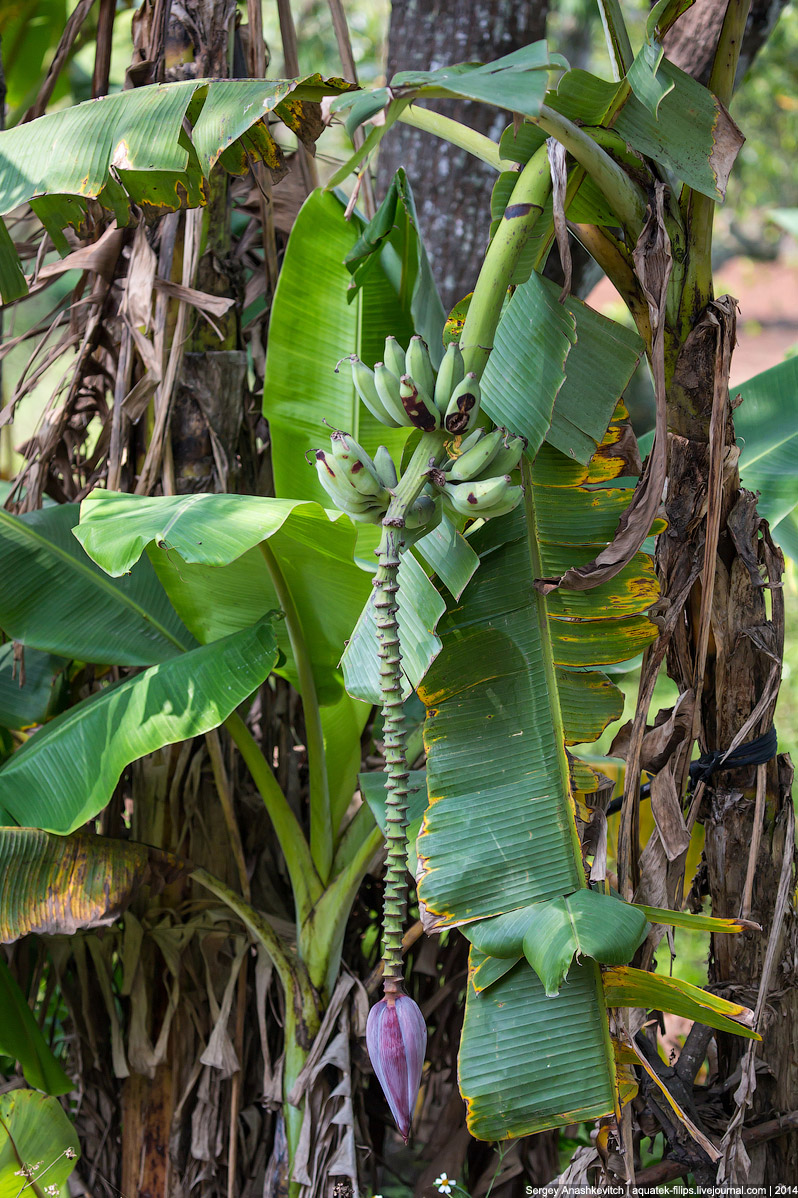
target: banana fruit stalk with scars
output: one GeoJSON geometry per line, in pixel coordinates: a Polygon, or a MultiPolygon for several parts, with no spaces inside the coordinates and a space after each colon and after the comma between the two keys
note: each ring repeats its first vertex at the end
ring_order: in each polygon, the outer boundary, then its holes
{"type": "Polygon", "coordinates": [[[408,1138],[426,1046],[426,1031],[420,1011],[405,993],[401,942],[407,902],[406,830],[408,785],[400,639],[398,620],[399,564],[402,551],[436,526],[444,509],[457,518],[488,519],[513,511],[524,493],[512,479],[527,442],[499,427],[486,432],[478,423],[481,397],[477,375],[465,372],[460,346],[450,343],[436,373],[425,341],[414,335],[406,352],[392,336],[385,340],[384,360],[371,369],[353,354],[341,360],[350,362],[355,390],[372,415],[389,428],[405,427],[420,430],[421,436],[403,472],[399,472],[386,446],[380,446],[372,459],[350,434],[333,431],[330,450],[315,450],[315,464],[321,484],[335,506],[357,521],[383,525],[374,589],[386,771],[387,854],[383,914],[383,998],[370,1011],[366,1042],[371,1060],[404,1139],[408,1138]]]}

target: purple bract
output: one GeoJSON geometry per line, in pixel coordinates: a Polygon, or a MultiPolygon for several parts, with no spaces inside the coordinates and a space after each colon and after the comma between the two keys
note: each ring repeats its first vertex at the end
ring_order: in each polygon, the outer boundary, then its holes
{"type": "Polygon", "coordinates": [[[398,994],[381,999],[369,1012],[366,1034],[368,1052],[373,1067],[390,1107],[400,1133],[407,1142],[419,1088],[427,1041],[427,1032],[423,1017],[417,1004],[406,995],[398,994]]]}

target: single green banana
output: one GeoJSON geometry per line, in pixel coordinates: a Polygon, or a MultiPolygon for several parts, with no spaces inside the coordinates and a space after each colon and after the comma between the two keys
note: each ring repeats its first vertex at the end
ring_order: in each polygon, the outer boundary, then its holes
{"type": "Polygon", "coordinates": [[[333,456],[337,465],[342,469],[344,477],[360,495],[372,502],[378,501],[386,506],[390,500],[390,496],[381,484],[375,464],[353,437],[345,433],[335,430],[331,437],[333,456]]]}
{"type": "Polygon", "coordinates": [[[400,394],[405,411],[412,425],[425,431],[432,431],[440,427],[440,415],[428,394],[422,391],[410,375],[404,374],[400,381],[400,394]]]}
{"type": "Polygon", "coordinates": [[[393,374],[399,379],[406,370],[406,355],[395,337],[387,336],[385,342],[384,363],[393,374]]]}
{"type": "Polygon", "coordinates": [[[462,381],[465,375],[463,357],[458,343],[452,342],[447,347],[437,375],[434,391],[434,401],[437,408],[442,414],[446,412],[451,397],[454,390],[462,381]]]}
{"type": "Polygon", "coordinates": [[[469,372],[462,381],[455,388],[450,398],[443,421],[444,427],[447,431],[455,435],[462,435],[473,428],[479,415],[481,392],[475,372],[469,372]]]}
{"type": "Polygon", "coordinates": [[[353,382],[360,398],[366,407],[378,421],[392,428],[399,427],[399,423],[390,410],[382,401],[377,386],[374,372],[363,363],[354,353],[347,360],[351,363],[353,382]]]}
{"type": "Polygon", "coordinates": [[[482,511],[497,505],[505,498],[511,482],[509,474],[476,482],[446,483],[443,489],[444,500],[449,503],[453,509],[461,514],[477,517],[482,515],[482,511]]]}
{"type": "Polygon", "coordinates": [[[420,391],[431,398],[435,392],[436,376],[427,344],[420,335],[414,335],[411,339],[406,355],[405,363],[405,371],[413,380],[420,391]]]}
{"type": "MultiPolygon", "coordinates": [[[[502,474],[509,474],[517,468],[527,444],[527,439],[521,436],[510,437],[498,451],[489,464],[487,470],[491,475],[502,474]]],[[[484,470],[473,476],[478,479],[486,477],[486,471],[484,470]]]]}
{"type": "Polygon", "coordinates": [[[375,382],[378,395],[382,403],[391,415],[396,425],[408,426],[410,422],[401,400],[399,376],[395,375],[385,363],[376,363],[374,372],[375,382]]]}
{"type": "Polygon", "coordinates": [[[430,523],[435,513],[436,502],[429,494],[422,494],[412,504],[405,517],[405,527],[409,530],[414,530],[425,526],[430,523]]]}
{"type": "Polygon", "coordinates": [[[495,428],[481,438],[469,449],[457,456],[448,472],[448,477],[452,482],[466,481],[480,477],[486,470],[490,470],[493,475],[505,472],[498,470],[491,470],[491,465],[501,449],[506,430],[502,428],[495,428]]]}
{"type": "Polygon", "coordinates": [[[380,481],[382,486],[390,490],[396,487],[398,482],[398,477],[396,467],[389,450],[384,446],[379,446],[374,457],[374,464],[380,481]]]}
{"type": "Polygon", "coordinates": [[[493,505],[485,509],[481,509],[477,514],[478,518],[486,520],[498,517],[506,514],[512,511],[517,507],[523,496],[523,489],[519,484],[508,488],[503,498],[493,505]]]}
{"type": "Polygon", "coordinates": [[[325,449],[316,449],[316,471],[319,475],[319,481],[336,507],[346,513],[362,512],[371,506],[371,502],[355,490],[331,453],[325,453],[325,449]]]}

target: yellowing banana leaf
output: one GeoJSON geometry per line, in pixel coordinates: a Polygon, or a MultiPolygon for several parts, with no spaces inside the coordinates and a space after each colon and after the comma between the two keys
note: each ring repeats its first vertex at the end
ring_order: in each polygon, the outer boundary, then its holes
{"type": "Polygon", "coordinates": [[[717,934],[737,933],[748,930],[761,931],[760,926],[753,921],[734,918],[720,918],[664,908],[659,908],[641,904],[634,904],[645,916],[650,923],[689,928],[699,931],[707,931],[717,934]]]}
{"type": "MultiPolygon", "coordinates": [[[[342,692],[338,665],[344,645],[371,590],[370,577],[353,562],[356,535],[350,519],[312,503],[266,498],[211,494],[147,498],[95,491],[81,505],[81,522],[75,533],[92,559],[115,577],[134,566],[145,548],[172,603],[197,639],[204,644],[247,628],[268,613],[283,608],[279,592],[284,586],[289,592],[310,657],[319,700],[327,705],[339,701],[342,692]]],[[[274,626],[278,645],[287,660],[279,671],[295,685],[299,685],[286,623],[278,620],[274,626]]]]}
{"type": "Polygon", "coordinates": [[[0,832],[0,942],[9,943],[32,933],[48,935],[70,935],[80,929],[109,925],[119,918],[142,887],[147,885],[156,891],[176,878],[182,866],[178,859],[170,854],[141,844],[78,832],[66,836],[53,834],[31,827],[1,827],[0,832]]]}
{"type": "Polygon", "coordinates": [[[572,968],[566,984],[557,998],[548,998],[535,971],[523,960],[479,994],[472,981],[485,960],[475,948],[470,949],[469,980],[459,1059],[459,1083],[466,1100],[468,1129],[477,1139],[498,1140],[601,1117],[614,1109],[613,1091],[614,1061],[601,1002],[596,1001],[601,985],[598,967],[592,961],[572,968]]]}
{"type": "MultiPolygon", "coordinates": [[[[385,336],[393,335],[406,347],[414,331],[410,307],[412,293],[401,296],[379,261],[374,263],[351,305],[347,298],[351,277],[344,263],[363,231],[364,222],[356,212],[348,222],[345,218],[345,202],[335,194],[316,190],[309,195],[295,221],[282,265],[271,314],[264,385],[263,412],[269,422],[275,490],[279,496],[330,503],[306,457],[313,449],[329,447],[330,426],[352,434],[372,457],[381,443],[387,446],[398,463],[409,430],[391,429],[378,422],[358,398],[346,361],[336,373],[336,364],[345,354],[356,353],[369,367],[383,359],[385,336]]],[[[366,525],[365,531],[371,536],[369,551],[377,545],[377,535],[366,525]]]]}
{"type": "Polygon", "coordinates": [[[73,1088],[73,1084],[53,1054],[19,986],[12,976],[4,958],[0,956],[0,1053],[10,1056],[20,1063],[25,1077],[30,1085],[53,1095],[66,1093],[73,1088]]]}
{"type": "MultiPolygon", "coordinates": [[[[189,80],[132,89],[47,114],[30,123],[0,132],[0,216],[34,198],[37,214],[65,251],[66,244],[60,234],[65,221],[76,228],[84,221],[90,199],[113,211],[119,225],[127,224],[133,204],[150,216],[206,203],[209,172],[218,159],[232,173],[242,173],[250,161],[263,160],[278,177],[285,171],[283,156],[267,128],[270,114],[284,115],[301,139],[311,144],[322,128],[318,118],[301,120],[294,100],[317,101],[352,87],[341,79],[324,80],[317,74],[300,79],[271,81],[235,80],[189,80]]],[[[0,243],[0,254],[7,271],[19,261],[7,238],[0,243]]],[[[25,294],[26,287],[20,274],[16,287],[2,293],[5,302],[25,294]]]]}
{"type": "Polygon", "coordinates": [[[46,1186],[55,1186],[59,1195],[65,1194],[67,1180],[81,1154],[77,1133],[56,1098],[31,1090],[19,1089],[0,1096],[0,1198],[16,1198],[30,1185],[34,1198],[43,1198],[46,1186]],[[20,1177],[20,1164],[30,1164],[36,1167],[31,1183],[20,1177]]]}
{"type": "MultiPolygon", "coordinates": [[[[591,538],[611,535],[619,512],[613,492],[598,498],[591,485],[626,473],[628,466],[618,449],[625,412],[620,405],[595,466],[582,466],[549,446],[526,480],[525,506],[509,516],[489,522],[469,539],[482,563],[459,603],[452,603],[439,628],[443,648],[419,690],[428,710],[425,734],[429,804],[417,845],[420,867],[419,898],[443,925],[468,923],[467,935],[476,943],[494,916],[512,924],[523,909],[529,927],[529,907],[583,891],[585,879],[575,821],[565,741],[585,741],[617,708],[617,694],[603,676],[569,668],[572,661],[607,660],[606,642],[615,641],[616,652],[635,652],[637,622],[655,635],[643,612],[653,599],[649,563],[637,608],[625,596],[635,589],[629,576],[591,600],[583,611],[550,622],[544,597],[532,585],[553,560],[568,559],[575,548],[563,540],[560,507],[568,503],[576,526],[591,538]],[[613,517],[594,519],[596,505],[608,504],[613,517]],[[618,619],[618,593],[627,615],[618,619]]],[[[597,966],[572,966],[558,998],[547,998],[542,983],[525,961],[503,972],[519,951],[517,934],[500,966],[472,948],[473,982],[469,985],[460,1059],[460,1085],[468,1103],[471,1134],[488,1139],[524,1134],[614,1110],[614,1069],[597,966]],[[569,1020],[579,1028],[578,1052],[572,1037],[555,1032],[569,1020]],[[497,1071],[509,1058],[515,1062],[512,1081],[498,1079],[497,1071]]],[[[645,920],[632,910],[615,932],[628,961],[645,920]],[[634,938],[625,923],[635,922],[634,938]]]]}
{"type": "Polygon", "coordinates": [[[682,980],[624,966],[604,971],[603,979],[605,1003],[609,1006],[632,1006],[669,1012],[721,1030],[760,1041],[761,1037],[754,1029],[754,1012],[745,1006],[730,1002],[682,980]]]}
{"type": "Polygon", "coordinates": [[[0,571],[4,580],[0,592],[0,626],[7,636],[35,649],[83,661],[120,665],[145,666],[168,659],[197,644],[178,618],[148,561],[142,561],[125,578],[111,579],[89,558],[71,532],[80,515],[77,503],[49,507],[18,517],[0,508],[0,571]]]}
{"type": "Polygon", "coordinates": [[[115,686],[90,696],[39,730],[0,768],[0,804],[18,823],[66,835],[93,817],[107,804],[125,765],[158,748],[207,732],[218,725],[265,680],[277,660],[278,652],[270,619],[265,619],[253,627],[153,667],[115,686]]]}

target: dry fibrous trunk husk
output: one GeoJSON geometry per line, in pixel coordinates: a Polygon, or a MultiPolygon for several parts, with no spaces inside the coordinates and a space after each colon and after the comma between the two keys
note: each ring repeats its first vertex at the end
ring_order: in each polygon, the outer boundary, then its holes
{"type": "MultiPolygon", "coordinates": [[[[736,312],[736,302],[727,297],[711,302],[678,353],[669,386],[669,479],[666,509],[670,527],[658,540],[657,565],[666,602],[688,594],[682,607],[668,612],[673,630],[667,652],[668,671],[683,692],[696,692],[695,718],[681,760],[683,786],[693,737],[703,752],[723,750],[755,739],[770,728],[777,698],[784,639],[783,557],[756,511],[756,497],[740,487],[728,379],[736,312]]],[[[795,883],[792,836],[792,765],[782,753],[765,765],[717,770],[695,797],[688,819],[698,817],[704,824],[707,887],[715,917],[750,917],[764,930],[713,938],[709,972],[710,990],[747,1005],[756,1006],[769,941],[774,962],[760,1006],[762,1043],[755,1045],[755,1090],[738,1095],[750,1105],[746,1126],[795,1109],[798,1097],[798,1069],[794,1049],[798,1027],[798,923],[793,898],[795,883]],[[777,904],[781,879],[788,876],[788,899],[777,904]]],[[[798,1175],[798,1132],[791,1127],[781,1136],[728,1163],[727,1179],[772,1184],[798,1175]]],[[[739,1079],[733,1079],[748,1042],[718,1032],[719,1079],[731,1081],[726,1097],[727,1113],[732,1116],[739,1079]]],[[[672,897],[681,900],[682,886],[678,879],[672,897]]]]}

